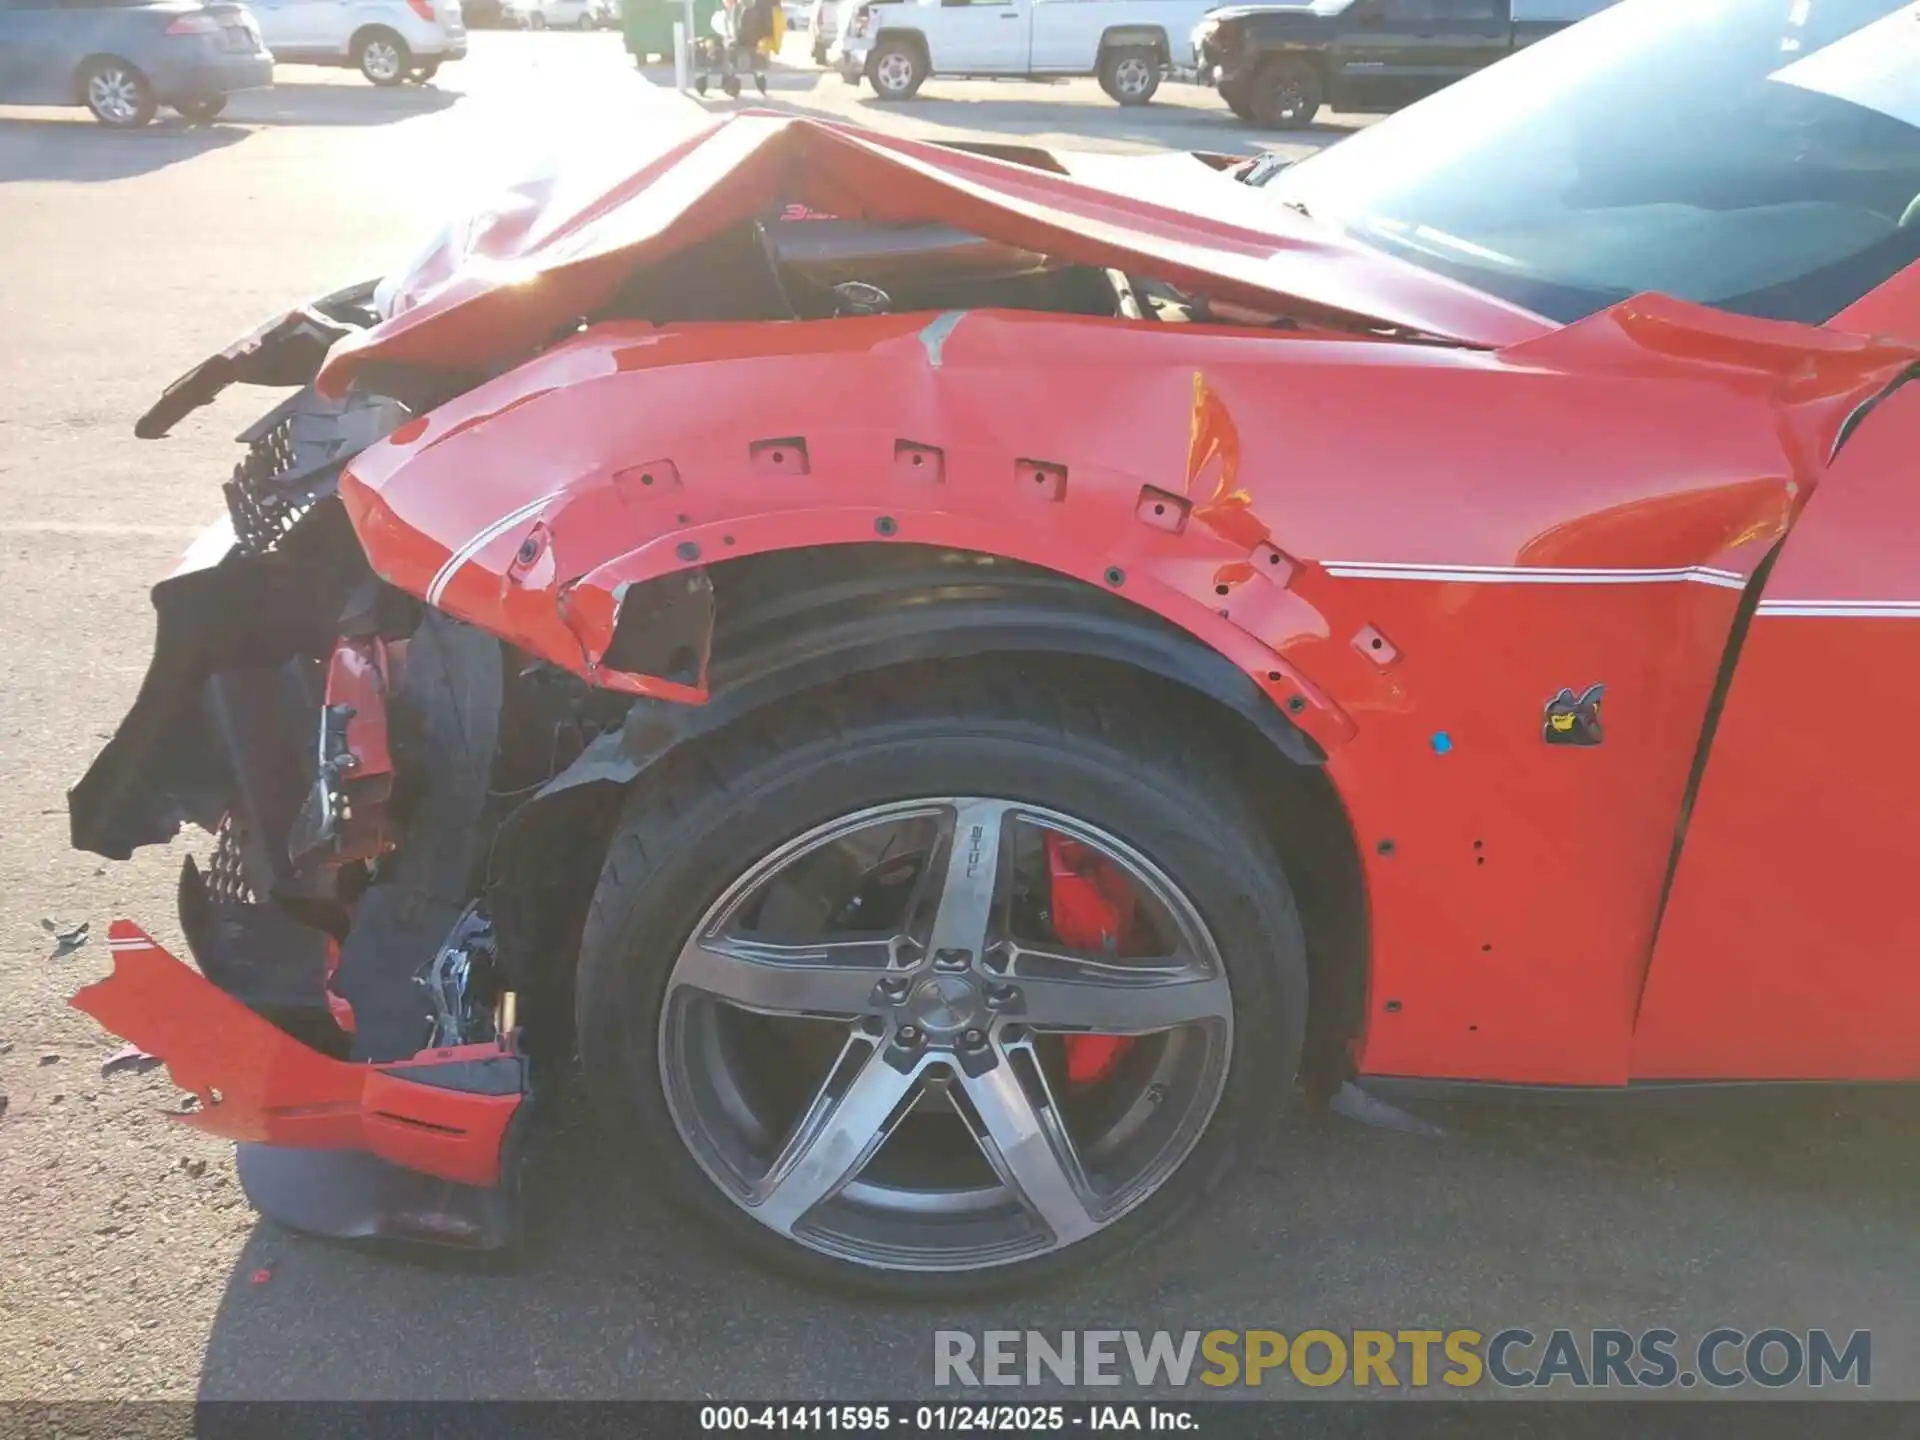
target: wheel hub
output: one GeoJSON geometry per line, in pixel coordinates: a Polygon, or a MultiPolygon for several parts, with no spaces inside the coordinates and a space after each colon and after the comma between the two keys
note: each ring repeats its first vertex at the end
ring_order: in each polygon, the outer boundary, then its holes
{"type": "Polygon", "coordinates": [[[985,1000],[980,988],[970,977],[944,972],[925,979],[913,991],[903,1018],[919,1025],[932,1041],[942,1041],[977,1027],[985,1013],[985,1000]]]}

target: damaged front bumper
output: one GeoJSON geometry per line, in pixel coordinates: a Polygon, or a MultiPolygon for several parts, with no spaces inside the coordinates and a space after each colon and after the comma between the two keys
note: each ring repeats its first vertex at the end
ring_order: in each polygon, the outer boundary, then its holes
{"type": "Polygon", "coordinates": [[[299,1042],[172,956],[135,925],[117,920],[108,932],[114,972],[76,995],[71,1003],[111,1032],[164,1059],[176,1083],[198,1097],[198,1107],[176,1118],[183,1124],[240,1143],[239,1173],[250,1198],[261,1211],[293,1227],[341,1237],[428,1241],[489,1250],[513,1243],[518,1231],[517,1184],[529,1136],[525,1060],[504,1042],[436,1050],[399,1063],[365,1064],[333,1059],[299,1042]]]}
{"type": "Polygon", "coordinates": [[[200,1103],[179,1121],[239,1143],[239,1177],[256,1208],[286,1225],[327,1235],[500,1248],[518,1237],[520,1184],[537,1107],[513,991],[495,973],[492,925],[476,892],[500,686],[499,643],[418,609],[374,578],[333,494],[343,464],[408,416],[405,404],[372,394],[329,402],[306,382],[372,287],[359,287],[290,314],[187,372],[141,422],[141,435],[154,436],[234,382],[303,387],[239,437],[248,450],[225,489],[229,512],[152,591],[158,625],[150,669],[127,716],[68,797],[72,844],[114,860],[171,840],[190,822],[215,837],[210,857],[182,863],[178,913],[197,971],[126,920],[111,927],[112,974],[72,1000],[109,1031],[159,1058],[200,1103]]]}
{"type": "Polygon", "coordinates": [[[353,608],[352,584],[300,548],[254,556],[231,546],[218,564],[188,570],[155,587],[160,636],[136,705],[68,799],[75,846],[110,856],[169,839],[189,820],[214,834],[210,857],[182,861],[178,913],[197,971],[124,919],[110,929],[114,972],[71,1002],[119,1037],[160,1058],[200,1105],[181,1121],[240,1143],[239,1177],[258,1210],[291,1227],[344,1238],[411,1240],[490,1249],[511,1244],[519,1232],[519,1173],[532,1140],[533,1089],[511,992],[491,972],[492,928],[467,890],[487,774],[434,732],[467,717],[407,712],[413,692],[473,680],[447,657],[488,648],[476,634],[445,639],[439,618],[421,625],[423,639],[389,645],[377,634],[327,639],[335,613],[353,608]],[[438,753],[411,766],[415,778],[439,792],[394,812],[395,754],[408,746],[438,753]],[[420,851],[402,870],[391,857],[409,841],[420,851]],[[405,715],[409,737],[389,738],[388,723],[405,715]]]}

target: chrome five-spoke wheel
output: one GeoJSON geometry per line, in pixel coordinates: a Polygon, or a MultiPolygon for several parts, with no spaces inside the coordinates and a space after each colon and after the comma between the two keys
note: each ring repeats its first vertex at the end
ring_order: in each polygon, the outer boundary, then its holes
{"type": "Polygon", "coordinates": [[[1032,1281],[1128,1253],[1173,1230],[1287,1100],[1301,1051],[1306,1009],[1305,946],[1286,879],[1241,777],[1190,736],[1158,697],[1050,700],[1041,678],[983,663],[841,682],[828,705],[779,705],[661,761],[634,785],[610,840],[582,936],[574,1005],[581,1057],[616,1152],[634,1154],[641,1175],[752,1254],[816,1278],[896,1294],[961,1294],[1032,1281]]]}
{"type": "Polygon", "coordinates": [[[759,1222],[807,1246],[860,1263],[910,1269],[970,1269],[1024,1258],[1086,1238],[1150,1196],[1192,1148],[1216,1105],[1229,1068],[1233,999],[1216,947],[1194,906],[1151,862],[1113,835],[1059,813],[1000,799],[956,797],[878,806],[833,821],[775,851],[729,888],[695,930],[670,972],[659,1049],[668,1105],[681,1137],[710,1178],[759,1222]]]}

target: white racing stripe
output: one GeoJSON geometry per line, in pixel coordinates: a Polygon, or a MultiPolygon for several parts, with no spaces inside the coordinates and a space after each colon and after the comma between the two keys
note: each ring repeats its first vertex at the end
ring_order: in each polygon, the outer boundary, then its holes
{"type": "Polygon", "coordinates": [[[425,604],[437,607],[446,589],[460,569],[482,548],[514,525],[531,518],[562,493],[556,489],[492,522],[467,542],[453,552],[435,575],[424,596],[425,604]]]}
{"type": "Polygon", "coordinates": [[[1789,616],[1843,618],[1895,618],[1920,619],[1920,600],[1802,600],[1781,599],[1762,601],[1756,609],[1763,616],[1789,616]]]}
{"type": "Polygon", "coordinates": [[[1498,584],[1640,584],[1695,583],[1736,590],[1745,588],[1747,580],[1735,572],[1704,566],[1664,568],[1539,567],[1475,565],[1433,565],[1398,562],[1326,561],[1321,566],[1328,574],[1343,578],[1389,579],[1450,583],[1498,584]]]}

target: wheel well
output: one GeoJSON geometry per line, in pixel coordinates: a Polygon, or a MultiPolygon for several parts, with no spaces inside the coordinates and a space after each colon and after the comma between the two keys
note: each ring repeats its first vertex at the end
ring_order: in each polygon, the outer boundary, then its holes
{"type": "Polygon", "coordinates": [[[112,62],[126,68],[143,80],[147,79],[143,70],[136,64],[117,54],[110,52],[97,52],[84,57],[75,68],[72,78],[72,98],[75,103],[85,104],[85,78],[92,68],[103,62],[112,62]]]}
{"type": "Polygon", "coordinates": [[[1167,60],[1172,50],[1165,31],[1157,27],[1115,27],[1102,34],[1099,51],[1102,58],[1110,50],[1118,48],[1146,47],[1155,50],[1163,62],[1167,60]]]}
{"type": "Polygon", "coordinates": [[[389,37],[398,42],[404,47],[406,43],[403,37],[391,27],[380,24],[369,24],[361,27],[352,34],[349,44],[349,54],[357,57],[363,45],[376,36],[389,37]]]}
{"type": "Polygon", "coordinates": [[[916,30],[900,28],[882,28],[875,37],[875,49],[889,41],[900,41],[917,50],[923,62],[930,67],[930,54],[924,34],[916,30]]]}
{"type": "MultiPolygon", "coordinates": [[[[1307,938],[1312,1001],[1302,1073],[1310,1088],[1328,1090],[1348,1072],[1347,1042],[1363,1020],[1368,949],[1363,874],[1347,812],[1312,748],[1247,680],[1247,690],[1270,715],[1243,705],[1229,678],[1247,679],[1227,661],[1141,607],[1063,577],[988,556],[910,546],[840,546],[751,557],[712,567],[716,622],[706,707],[638,701],[621,728],[602,737],[503,825],[493,847],[488,884],[508,973],[531,992],[566,995],[584,912],[625,796],[668,753],[745,722],[760,710],[842,681],[915,665],[992,664],[1023,654],[1043,661],[1048,684],[1079,693],[1146,686],[1156,710],[1174,715],[1196,749],[1211,750],[1241,774],[1295,892],[1307,938]]],[[[543,1013],[570,1014],[564,999],[543,1013]]]]}

